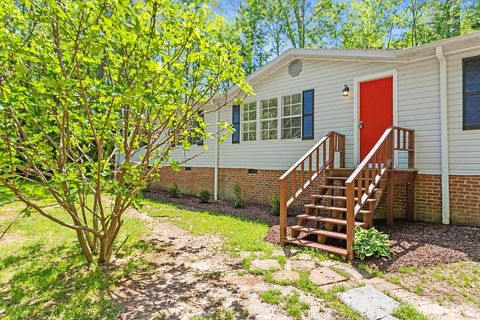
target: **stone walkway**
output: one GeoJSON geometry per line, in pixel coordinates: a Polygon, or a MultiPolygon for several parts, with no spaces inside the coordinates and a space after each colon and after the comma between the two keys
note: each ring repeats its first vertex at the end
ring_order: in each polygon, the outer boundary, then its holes
{"type": "Polygon", "coordinates": [[[274,255],[283,255],[287,257],[287,262],[283,268],[275,259],[257,259],[252,262],[251,269],[269,270],[274,271],[272,275],[275,281],[288,283],[298,281],[301,272],[309,272],[309,280],[325,290],[329,290],[335,286],[341,285],[350,289],[338,294],[341,300],[366,318],[371,320],[386,319],[397,319],[390,314],[401,304],[397,301],[409,304],[430,319],[440,320],[455,319],[480,319],[480,314],[477,310],[463,306],[459,308],[448,308],[426,298],[417,295],[385,280],[377,277],[371,278],[364,276],[363,272],[354,268],[351,264],[330,260],[317,262],[311,256],[303,254],[290,256],[290,252],[277,251],[274,255]]]}
{"type": "Polygon", "coordinates": [[[305,307],[301,315],[301,319],[343,319],[343,315],[329,302],[301,291],[297,282],[307,277],[315,285],[326,291],[338,286],[342,287],[338,296],[346,304],[368,319],[395,319],[390,315],[399,304],[396,300],[409,303],[430,319],[480,319],[480,314],[475,310],[447,308],[403,289],[380,278],[369,279],[360,271],[346,263],[330,260],[322,261],[308,254],[302,254],[296,249],[278,249],[267,260],[262,252],[243,252],[234,258],[222,249],[223,239],[214,236],[204,235],[196,236],[170,223],[167,218],[155,218],[136,212],[134,214],[146,220],[152,232],[151,238],[144,240],[154,245],[154,251],[147,257],[152,263],[153,271],[134,276],[119,285],[113,295],[122,308],[118,319],[150,319],[155,318],[166,319],[219,318],[280,320],[295,318],[288,309],[288,299],[293,297],[305,307]],[[274,302],[266,300],[261,296],[268,292],[280,293],[280,301],[274,302]],[[244,269],[243,259],[251,261],[248,270],[244,269]]]}

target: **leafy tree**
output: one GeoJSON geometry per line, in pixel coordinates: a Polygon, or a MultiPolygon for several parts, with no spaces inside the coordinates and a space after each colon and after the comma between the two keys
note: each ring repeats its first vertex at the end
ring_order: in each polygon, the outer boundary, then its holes
{"type": "Polygon", "coordinates": [[[223,33],[229,28],[223,20],[212,13],[209,6],[201,1],[186,2],[162,0],[131,1],[127,0],[90,0],[86,1],[64,0],[4,0],[0,5],[0,181],[30,208],[52,221],[75,231],[83,253],[88,261],[96,260],[105,264],[111,259],[116,238],[123,223],[123,215],[130,206],[137,204],[139,193],[154,179],[159,179],[160,168],[166,164],[178,165],[170,156],[173,147],[188,149],[192,137],[206,139],[205,124],[198,112],[227,86],[234,84],[249,93],[237,45],[223,33]],[[22,191],[21,184],[25,179],[36,179],[68,214],[69,219],[64,220],[50,212],[22,191]]]}
{"type": "Polygon", "coordinates": [[[241,31],[240,41],[241,49],[241,53],[244,59],[244,69],[248,75],[259,68],[268,61],[270,54],[267,49],[268,39],[268,31],[266,27],[266,20],[267,12],[266,7],[263,2],[256,0],[247,0],[239,4],[235,24],[236,29],[241,31]]]}

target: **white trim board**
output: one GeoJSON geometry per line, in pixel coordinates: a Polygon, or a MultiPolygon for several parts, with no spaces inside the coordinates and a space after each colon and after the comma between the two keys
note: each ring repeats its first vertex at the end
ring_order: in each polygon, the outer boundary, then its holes
{"type": "MultiPolygon", "coordinates": [[[[353,145],[354,163],[355,167],[359,166],[360,160],[360,150],[359,117],[360,99],[359,95],[360,89],[360,83],[384,78],[392,77],[393,85],[393,125],[396,126],[398,125],[398,110],[397,87],[397,70],[393,69],[382,73],[372,74],[356,78],[355,77],[353,81],[354,91],[353,106],[354,112],[353,121],[354,147],[353,145]]],[[[398,159],[397,152],[395,152],[395,166],[399,167],[398,166],[398,159]]]]}

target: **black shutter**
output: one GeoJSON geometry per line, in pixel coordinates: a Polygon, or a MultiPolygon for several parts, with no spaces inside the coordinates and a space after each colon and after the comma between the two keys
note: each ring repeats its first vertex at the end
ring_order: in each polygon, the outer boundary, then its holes
{"type": "Polygon", "coordinates": [[[233,105],[232,110],[232,123],[233,127],[235,130],[233,134],[232,135],[232,143],[240,143],[240,106],[238,105],[233,105]]]}
{"type": "Polygon", "coordinates": [[[303,97],[302,102],[303,100],[302,111],[302,139],[307,140],[314,139],[314,89],[303,91],[303,97]]]}
{"type": "Polygon", "coordinates": [[[480,129],[480,56],[463,59],[463,130],[480,129]]]}
{"type": "MultiPolygon", "coordinates": [[[[197,146],[203,146],[204,144],[204,140],[199,138],[197,138],[197,146]]],[[[203,121],[204,119],[204,113],[203,111],[199,111],[198,115],[203,121]]],[[[198,127],[198,124],[197,125],[198,127]]]]}

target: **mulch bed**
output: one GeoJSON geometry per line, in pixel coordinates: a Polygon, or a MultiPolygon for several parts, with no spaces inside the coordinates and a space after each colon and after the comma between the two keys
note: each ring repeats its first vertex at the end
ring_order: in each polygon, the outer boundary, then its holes
{"type": "Polygon", "coordinates": [[[394,226],[387,226],[383,223],[377,224],[377,229],[389,235],[391,240],[394,251],[394,255],[389,259],[379,259],[367,261],[367,264],[382,270],[396,270],[400,267],[405,266],[415,266],[424,267],[446,263],[452,263],[470,260],[480,261],[480,228],[474,227],[446,225],[431,223],[416,222],[396,221],[394,226]]]}
{"type": "MultiPolygon", "coordinates": [[[[363,263],[380,270],[394,271],[401,267],[413,266],[424,267],[445,263],[451,263],[470,260],[480,261],[480,228],[463,226],[454,226],[430,223],[412,222],[397,220],[394,226],[389,227],[382,221],[376,221],[375,225],[377,229],[389,235],[392,242],[394,253],[390,259],[382,258],[354,262],[363,263]]],[[[180,198],[173,198],[166,191],[145,192],[144,197],[181,205],[191,210],[197,210],[217,212],[267,223],[270,227],[269,232],[264,239],[269,242],[279,244],[279,217],[272,214],[270,207],[262,205],[249,205],[243,209],[234,208],[230,202],[220,200],[200,205],[198,198],[184,195],[180,198]]],[[[288,216],[289,225],[296,224],[296,216],[288,216]]]]}
{"type": "MultiPolygon", "coordinates": [[[[199,203],[199,198],[187,195],[182,195],[181,197],[177,198],[172,197],[168,192],[159,190],[160,191],[150,191],[143,194],[145,198],[181,205],[190,210],[199,211],[210,211],[248,219],[265,223],[271,226],[279,225],[279,217],[273,214],[270,207],[268,206],[256,204],[249,204],[244,208],[234,208],[230,202],[221,200],[212,200],[208,203],[199,203]]],[[[293,224],[296,220],[295,216],[293,215],[288,217],[289,224],[293,224]]]]}

